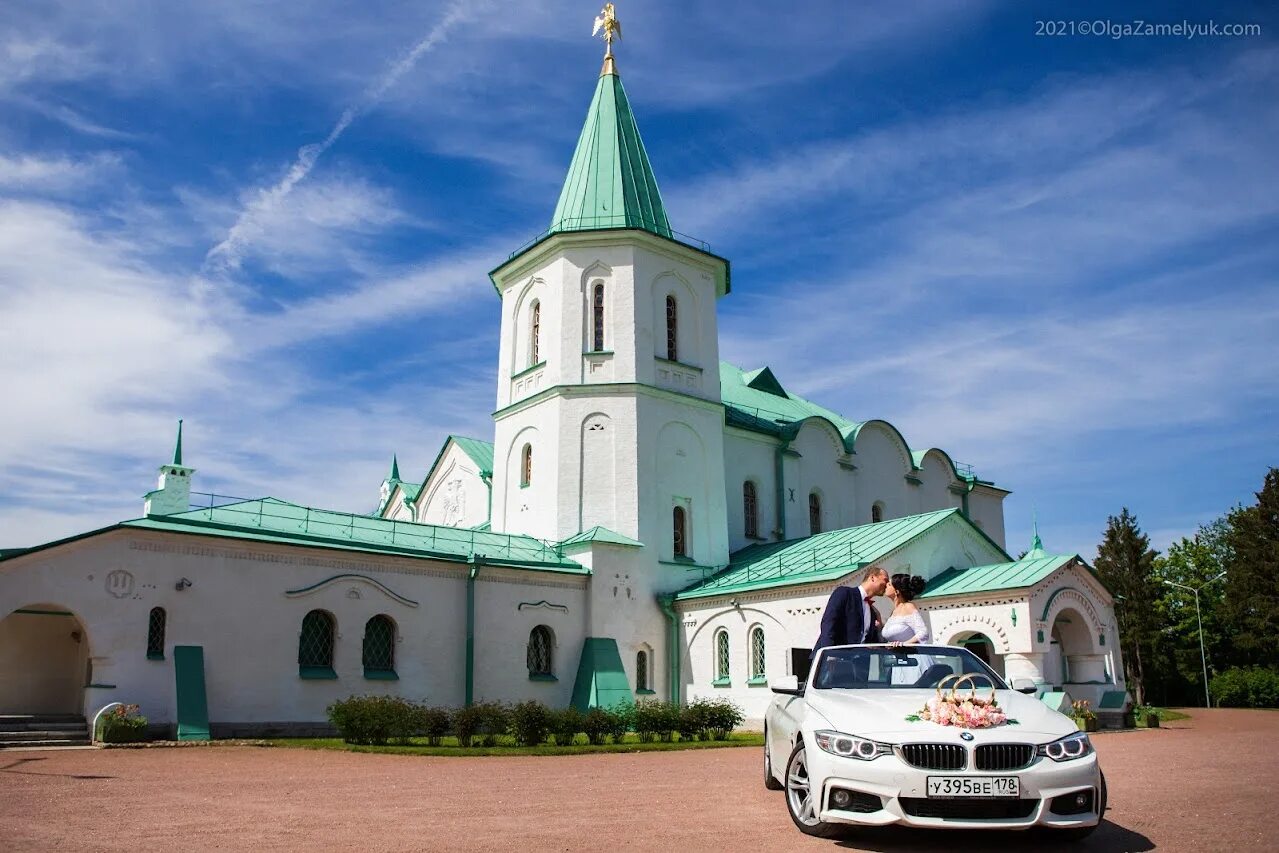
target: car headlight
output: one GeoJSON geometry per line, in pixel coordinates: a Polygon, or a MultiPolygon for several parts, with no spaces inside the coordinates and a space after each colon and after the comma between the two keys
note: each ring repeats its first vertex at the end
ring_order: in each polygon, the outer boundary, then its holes
{"type": "Polygon", "coordinates": [[[814,736],[818,746],[824,751],[838,756],[870,761],[882,755],[892,754],[891,744],[882,743],[835,731],[826,730],[815,732],[814,736]]]}
{"type": "Polygon", "coordinates": [[[1081,731],[1064,737],[1047,744],[1043,744],[1038,747],[1038,754],[1058,762],[1067,761],[1081,758],[1093,753],[1093,748],[1087,735],[1081,731]]]}

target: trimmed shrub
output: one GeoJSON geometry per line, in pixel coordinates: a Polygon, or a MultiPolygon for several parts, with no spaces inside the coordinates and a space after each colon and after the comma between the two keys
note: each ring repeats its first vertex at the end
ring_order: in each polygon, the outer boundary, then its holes
{"type": "Polygon", "coordinates": [[[399,697],[387,696],[354,696],[332,703],[326,710],[329,720],[339,731],[344,740],[349,743],[383,745],[392,739],[403,742],[413,735],[416,725],[422,721],[414,715],[417,705],[399,697]]]}
{"type": "Polygon", "coordinates": [[[691,741],[709,738],[709,720],[710,704],[709,700],[699,698],[679,709],[678,730],[681,741],[691,741]]]}
{"type": "Polygon", "coordinates": [[[102,731],[102,741],[106,743],[128,743],[143,741],[148,722],[146,717],[139,714],[139,706],[135,704],[118,706],[101,717],[102,731]]]}
{"type": "Polygon", "coordinates": [[[614,744],[621,744],[633,723],[633,706],[626,704],[620,704],[604,710],[606,715],[605,724],[605,731],[614,744]]]}
{"type": "Polygon", "coordinates": [[[741,708],[729,699],[715,699],[706,701],[703,712],[705,728],[709,730],[711,739],[718,741],[727,740],[731,732],[744,721],[744,714],[741,708]]]}
{"type": "Polygon", "coordinates": [[[599,707],[593,707],[587,711],[582,720],[582,730],[592,745],[598,745],[603,744],[611,724],[609,711],[599,707]]]}
{"type": "Polygon", "coordinates": [[[437,747],[441,745],[443,737],[447,735],[451,729],[452,723],[451,714],[448,709],[428,706],[419,706],[420,712],[420,726],[418,730],[426,739],[430,746],[437,747]]]}
{"type": "Polygon", "coordinates": [[[660,734],[669,734],[672,728],[667,725],[670,717],[669,703],[656,700],[639,700],[632,711],[633,727],[639,741],[643,743],[653,742],[660,734]]]}
{"type": "Polygon", "coordinates": [[[510,710],[501,702],[479,702],[456,710],[453,714],[453,728],[460,745],[467,747],[477,744],[488,748],[497,745],[497,738],[508,731],[510,719],[510,710]]]}
{"type": "Polygon", "coordinates": [[[510,711],[510,732],[518,744],[524,746],[537,746],[546,740],[551,728],[551,711],[541,702],[531,700],[516,704],[510,711]]]}
{"type": "Polygon", "coordinates": [[[558,746],[567,746],[573,744],[577,734],[583,730],[583,716],[575,707],[571,706],[563,709],[550,711],[549,725],[558,746]]]}
{"type": "Polygon", "coordinates": [[[483,711],[479,706],[474,704],[454,710],[451,715],[453,727],[453,733],[461,747],[469,747],[481,728],[483,711]]]}
{"type": "Polygon", "coordinates": [[[1217,707],[1268,708],[1279,707],[1279,671],[1257,667],[1249,668],[1233,668],[1215,675],[1210,682],[1210,693],[1217,707]]]}

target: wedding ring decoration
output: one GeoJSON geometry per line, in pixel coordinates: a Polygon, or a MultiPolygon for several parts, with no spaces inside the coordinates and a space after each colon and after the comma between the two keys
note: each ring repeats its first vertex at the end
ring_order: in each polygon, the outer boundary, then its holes
{"type": "Polygon", "coordinates": [[[1016,720],[1009,719],[998,705],[993,682],[989,685],[989,695],[979,695],[979,689],[974,679],[974,674],[951,674],[941,679],[936,686],[936,695],[916,714],[907,717],[907,721],[929,721],[945,726],[968,729],[993,727],[1006,724],[1017,724],[1016,720]],[[966,696],[962,691],[966,688],[966,696]]]}

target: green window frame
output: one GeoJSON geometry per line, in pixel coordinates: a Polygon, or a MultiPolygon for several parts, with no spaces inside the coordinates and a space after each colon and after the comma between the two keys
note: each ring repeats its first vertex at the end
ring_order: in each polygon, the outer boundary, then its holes
{"type": "Polygon", "coordinates": [[[545,625],[538,625],[531,630],[526,652],[526,661],[530,679],[535,680],[547,680],[554,678],[553,667],[553,635],[549,627],[545,625]]]}
{"type": "Polygon", "coordinates": [[[715,675],[714,686],[728,686],[730,682],[730,644],[727,630],[721,628],[715,634],[715,675]]]}
{"type": "Polygon", "coordinates": [[[153,607],[149,614],[146,653],[146,658],[150,660],[163,660],[166,633],[167,619],[166,611],[161,607],[153,607]]]}
{"type": "Polygon", "coordinates": [[[766,656],[765,633],[762,626],[756,625],[750,630],[750,677],[747,684],[756,685],[766,683],[766,656]]]}
{"type": "Polygon", "coordinates": [[[303,619],[299,637],[298,654],[299,676],[306,679],[333,679],[337,677],[333,667],[334,642],[336,634],[336,619],[326,611],[317,609],[307,613],[303,619]]]}
{"type": "Polygon", "coordinates": [[[387,615],[377,614],[366,622],[362,648],[362,661],[365,678],[379,680],[399,680],[394,665],[394,649],[396,638],[396,630],[394,622],[387,615]]]}

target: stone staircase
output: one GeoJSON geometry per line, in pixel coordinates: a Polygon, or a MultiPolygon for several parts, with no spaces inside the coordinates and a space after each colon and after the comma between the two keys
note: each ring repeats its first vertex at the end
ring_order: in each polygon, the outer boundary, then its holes
{"type": "Polygon", "coordinates": [[[70,714],[43,714],[39,715],[0,715],[0,749],[5,749],[59,746],[89,746],[91,741],[85,716],[70,714]]]}

